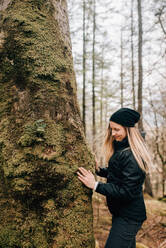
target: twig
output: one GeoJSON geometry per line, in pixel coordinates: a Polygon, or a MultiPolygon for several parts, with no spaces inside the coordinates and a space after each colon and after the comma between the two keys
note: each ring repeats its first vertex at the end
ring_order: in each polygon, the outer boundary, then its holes
{"type": "Polygon", "coordinates": [[[158,248],[166,248],[166,240],[163,241],[165,242],[162,242],[158,248]]]}
{"type": "Polygon", "coordinates": [[[162,217],[161,217],[159,221],[154,224],[149,228],[145,230],[142,234],[139,235],[139,239],[140,238],[150,231],[151,229],[152,231],[153,227],[161,221],[162,217]]]}

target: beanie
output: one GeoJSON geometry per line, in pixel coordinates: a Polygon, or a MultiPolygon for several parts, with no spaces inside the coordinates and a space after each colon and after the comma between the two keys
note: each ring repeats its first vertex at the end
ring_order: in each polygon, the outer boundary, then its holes
{"type": "Polygon", "coordinates": [[[116,122],[117,123],[123,126],[128,127],[134,127],[134,125],[138,122],[140,118],[140,114],[136,111],[132,109],[128,108],[122,108],[120,109],[114,113],[112,115],[109,120],[110,121],[116,122]]]}

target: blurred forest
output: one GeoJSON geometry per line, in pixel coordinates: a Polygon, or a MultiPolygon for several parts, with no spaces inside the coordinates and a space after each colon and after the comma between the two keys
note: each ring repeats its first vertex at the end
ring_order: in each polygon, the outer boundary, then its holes
{"type": "Polygon", "coordinates": [[[130,107],[139,111],[142,115],[142,123],[139,123],[139,129],[145,134],[145,138],[153,158],[154,166],[152,170],[153,192],[156,197],[163,197],[166,192],[166,131],[165,127],[166,115],[166,91],[165,87],[166,83],[166,2],[161,0],[139,1],[120,1],[122,0],[106,1],[103,5],[103,1],[99,0],[75,1],[69,0],[68,3],[70,26],[74,64],[77,81],[77,94],[80,106],[86,137],[94,152],[103,165],[101,147],[110,115],[116,110],[121,107],[130,107]]]}
{"type": "MultiPolygon", "coordinates": [[[[111,1],[91,0],[76,1],[70,0],[68,2],[70,28],[75,71],[76,73],[78,91],[77,95],[80,106],[86,137],[101,166],[106,166],[101,152],[101,148],[110,115],[116,110],[121,107],[130,107],[136,109],[142,114],[142,118],[138,126],[139,130],[144,134],[153,160],[154,165],[150,172],[152,198],[145,193],[146,204],[148,211],[148,220],[138,236],[138,241],[142,242],[150,248],[162,248],[166,247],[166,222],[164,208],[166,204],[157,200],[161,200],[165,201],[166,191],[166,130],[165,126],[166,120],[166,17],[166,2],[163,0],[132,0],[128,1],[116,0],[111,1]],[[151,231],[147,228],[151,226],[151,231]]],[[[102,239],[106,238],[105,230],[110,227],[110,216],[105,206],[104,197],[94,194],[94,212],[95,234],[99,242],[101,248],[105,245],[102,239]]]]}

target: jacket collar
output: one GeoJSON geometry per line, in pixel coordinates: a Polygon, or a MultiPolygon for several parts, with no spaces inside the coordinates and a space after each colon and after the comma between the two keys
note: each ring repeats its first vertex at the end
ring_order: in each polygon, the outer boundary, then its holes
{"type": "Polygon", "coordinates": [[[122,150],[128,147],[129,147],[128,139],[127,135],[122,141],[118,141],[114,140],[113,143],[114,149],[115,151],[122,150]]]}

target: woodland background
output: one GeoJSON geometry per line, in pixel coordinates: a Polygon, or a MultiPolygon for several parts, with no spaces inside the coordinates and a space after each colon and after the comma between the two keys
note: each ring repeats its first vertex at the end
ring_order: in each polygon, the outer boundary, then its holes
{"type": "Polygon", "coordinates": [[[139,127],[140,131],[145,132],[146,140],[149,146],[154,162],[153,188],[155,195],[162,196],[165,194],[166,166],[166,132],[165,128],[166,116],[166,92],[165,88],[166,82],[166,4],[164,0],[136,1],[133,0],[129,1],[104,1],[98,0],[88,1],[76,1],[69,0],[68,3],[70,27],[72,46],[77,83],[77,94],[81,110],[82,117],[87,138],[89,143],[99,159],[102,155],[100,151],[110,115],[120,107],[130,107],[139,111],[142,115],[142,123],[140,120],[139,127]]]}
{"type": "MultiPolygon", "coordinates": [[[[141,242],[149,247],[166,247],[166,223],[163,212],[165,205],[154,200],[157,199],[165,199],[166,191],[166,130],[165,126],[166,120],[166,13],[166,2],[161,0],[127,1],[115,0],[111,1],[105,0],[104,3],[100,0],[85,1],[76,1],[68,0],[70,27],[72,46],[77,83],[78,99],[81,111],[86,137],[93,151],[96,155],[101,165],[105,166],[101,152],[101,148],[110,115],[120,107],[130,107],[139,111],[142,115],[142,120],[139,124],[139,128],[145,136],[153,160],[154,166],[151,171],[151,182],[153,199],[145,193],[146,204],[148,211],[148,220],[139,233],[137,239],[141,248],[141,242]],[[159,216],[155,216],[157,212],[159,216]]],[[[104,198],[94,193],[94,228],[96,237],[101,247],[103,247],[109,231],[111,220],[105,204],[104,198]]]]}

